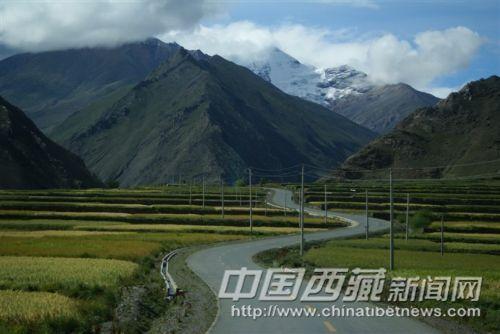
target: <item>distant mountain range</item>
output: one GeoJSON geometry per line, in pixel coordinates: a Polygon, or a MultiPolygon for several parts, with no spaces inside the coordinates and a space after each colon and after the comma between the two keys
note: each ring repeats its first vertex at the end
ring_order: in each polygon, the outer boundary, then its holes
{"type": "Polygon", "coordinates": [[[357,123],[366,127],[378,133],[384,133],[390,130],[401,120],[417,108],[434,105],[440,100],[430,94],[415,90],[410,86],[405,84],[383,85],[374,84],[366,74],[346,65],[332,68],[320,69],[301,63],[296,59],[278,49],[274,48],[259,60],[253,61],[237,58],[233,60],[247,67],[267,81],[272,83],[285,92],[323,105],[328,108],[343,115],[357,123]]]}
{"type": "Polygon", "coordinates": [[[418,91],[406,84],[398,84],[375,86],[362,94],[355,94],[349,95],[331,102],[330,107],[333,111],[340,113],[355,122],[381,134],[387,133],[394,128],[396,124],[418,108],[429,106],[433,106],[440,100],[433,95],[418,91]]]}
{"type": "Polygon", "coordinates": [[[205,175],[213,180],[221,175],[230,182],[245,175],[245,168],[250,166],[273,169],[300,163],[309,163],[320,166],[329,167],[337,165],[363,145],[375,137],[374,133],[319,105],[284,93],[249,70],[217,56],[210,57],[199,52],[189,52],[181,48],[170,60],[157,67],[148,77],[129,90],[118,94],[112,99],[107,97],[88,108],[74,114],[53,131],[54,139],[81,156],[91,168],[104,180],[113,179],[126,186],[164,183],[171,174],[183,174],[187,177],[205,175]]]}
{"type": "MultiPolygon", "coordinates": [[[[102,47],[35,53],[19,54],[0,61],[0,94],[22,108],[41,130],[48,134],[58,125],[72,114],[108,97],[112,99],[121,92],[126,91],[142,80],[155,68],[170,58],[181,47],[174,43],[165,43],[154,38],[141,42],[106,48],[102,47]]],[[[395,124],[418,107],[433,105],[439,100],[432,95],[420,92],[405,84],[381,86],[373,84],[366,74],[348,66],[320,69],[302,63],[278,49],[273,49],[267,56],[259,60],[249,61],[234,59],[239,64],[247,67],[267,81],[289,94],[297,96],[322,105],[378,133],[384,133],[393,128],[395,124]]],[[[202,52],[192,51],[194,57],[203,56],[202,52]]]]}
{"type": "Polygon", "coordinates": [[[277,48],[273,48],[269,53],[265,54],[259,60],[233,59],[238,63],[248,68],[267,81],[270,82],[288,94],[294,95],[328,107],[332,101],[336,100],[349,95],[356,95],[364,93],[374,86],[368,79],[367,75],[348,66],[342,66],[334,68],[318,69],[312,66],[301,63],[296,59],[277,48]]]}
{"type": "Polygon", "coordinates": [[[97,100],[113,94],[124,87],[131,87],[144,78],[155,68],[164,61],[180,47],[176,44],[167,44],[155,39],[150,39],[143,42],[126,44],[118,47],[107,48],[102,47],[33,53],[15,55],[0,61],[0,94],[10,101],[24,110],[45,133],[49,133],[51,129],[59,124],[74,112],[86,107],[93,102],[97,100]]]}
{"type": "Polygon", "coordinates": [[[345,171],[353,176],[368,176],[377,174],[369,172],[356,172],[357,170],[370,169],[403,168],[411,167],[416,169],[396,171],[399,175],[406,177],[438,177],[461,176],[495,173],[500,173],[500,78],[496,75],[487,79],[471,82],[458,92],[450,94],[446,99],[441,101],[434,107],[423,108],[414,112],[397,125],[396,129],[381,137],[376,139],[346,161],[342,166],[345,171]],[[434,168],[417,169],[419,167],[428,167],[438,166],[434,168]]]}
{"type": "Polygon", "coordinates": [[[89,187],[102,185],[86,168],[82,160],[53,142],[37,129],[31,120],[19,109],[0,97],[0,188],[33,189],[31,188],[89,187]]]}
{"type": "MultiPolygon", "coordinates": [[[[326,168],[338,166],[350,156],[343,166],[347,170],[411,166],[444,165],[449,167],[425,172],[431,176],[463,175],[468,171],[454,166],[475,161],[489,160],[499,156],[498,120],[498,76],[472,83],[461,91],[436,104],[438,99],[404,84],[374,85],[366,74],[347,66],[320,70],[302,63],[276,48],[266,58],[239,66],[218,56],[211,57],[199,51],[189,51],[174,43],[167,44],[155,39],[111,48],[90,48],[17,55],[0,61],[0,92],[26,110],[28,115],[54,140],[82,158],[90,169],[102,180],[117,180],[124,186],[163,184],[173,175],[192,177],[204,175],[209,179],[223,178],[230,182],[243,176],[248,166],[272,170],[304,162],[326,168]],[[376,137],[376,133],[388,133],[357,152],[376,137]]],[[[46,138],[20,110],[1,99],[0,128],[1,142],[0,157],[8,163],[2,165],[0,187],[84,187],[99,184],[80,159],[46,138]]],[[[494,165],[483,172],[495,171],[494,165]]]]}

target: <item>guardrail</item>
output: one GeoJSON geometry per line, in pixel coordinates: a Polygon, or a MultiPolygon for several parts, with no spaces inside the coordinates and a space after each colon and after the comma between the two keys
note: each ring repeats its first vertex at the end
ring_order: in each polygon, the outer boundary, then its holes
{"type": "Polygon", "coordinates": [[[170,260],[177,255],[177,251],[172,251],[164,256],[161,263],[160,272],[165,282],[165,283],[167,294],[166,298],[169,300],[173,299],[177,294],[178,289],[177,285],[172,277],[168,271],[168,267],[169,263],[170,260]]]}

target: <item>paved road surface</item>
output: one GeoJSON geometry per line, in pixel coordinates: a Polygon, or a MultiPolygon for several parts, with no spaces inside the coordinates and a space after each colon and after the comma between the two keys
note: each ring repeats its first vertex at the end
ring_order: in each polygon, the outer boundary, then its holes
{"type": "MultiPolygon", "coordinates": [[[[260,318],[256,320],[231,316],[231,306],[251,305],[255,307],[265,307],[275,303],[282,306],[323,308],[330,306],[331,303],[292,301],[294,302],[262,302],[252,299],[247,299],[234,302],[230,299],[220,299],[218,316],[210,332],[223,334],[244,333],[258,334],[277,333],[305,333],[309,334],[318,333],[400,333],[411,334],[438,333],[438,331],[414,319],[393,317],[373,318],[325,318],[321,317],[299,318],[260,318]]],[[[292,235],[228,244],[205,249],[195,253],[189,257],[187,261],[190,268],[195,272],[217,293],[220,287],[224,270],[245,267],[249,269],[262,269],[251,260],[253,255],[264,250],[297,244],[299,240],[299,235],[292,235]]],[[[337,216],[352,221],[352,227],[306,234],[306,241],[337,238],[364,233],[364,216],[328,212],[328,216],[337,216]]],[[[285,190],[273,189],[269,199],[270,203],[279,206],[283,206],[286,198],[287,207],[298,209],[298,204],[292,201],[292,192],[285,190]]],[[[370,219],[370,231],[379,231],[388,228],[386,220],[370,219]]],[[[323,211],[307,207],[304,210],[313,215],[324,215],[323,211]]],[[[369,303],[349,303],[349,306],[370,306],[369,303]]],[[[342,307],[342,301],[336,301],[335,306],[342,307]]]]}

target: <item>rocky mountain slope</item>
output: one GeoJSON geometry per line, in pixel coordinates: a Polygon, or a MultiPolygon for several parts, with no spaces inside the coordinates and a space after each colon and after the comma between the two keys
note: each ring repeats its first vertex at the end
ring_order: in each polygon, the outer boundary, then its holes
{"type": "Polygon", "coordinates": [[[406,84],[394,84],[392,85],[374,86],[363,94],[349,95],[331,102],[330,106],[332,110],[345,116],[357,123],[365,126],[378,133],[386,133],[394,128],[396,124],[418,108],[425,106],[433,106],[440,100],[430,94],[418,91],[406,84]]]}
{"type": "Polygon", "coordinates": [[[352,156],[342,165],[346,171],[351,171],[351,175],[369,176],[375,173],[352,173],[360,169],[403,168],[412,167],[443,166],[443,167],[398,171],[399,176],[408,177],[420,176],[431,177],[465,176],[500,172],[500,78],[496,75],[487,79],[471,82],[458,92],[450,94],[446,99],[439,102],[435,107],[423,108],[414,112],[396,126],[394,130],[370,143],[356,154],[352,156]],[[493,161],[488,163],[484,161],[493,161]]]}
{"type": "Polygon", "coordinates": [[[285,92],[325,106],[341,114],[355,122],[368,128],[378,133],[384,133],[390,130],[402,119],[419,107],[432,106],[440,100],[429,94],[415,90],[410,86],[405,84],[385,85],[374,84],[366,74],[346,65],[332,68],[320,69],[302,63],[279,49],[275,48],[259,60],[251,61],[236,58],[235,61],[249,68],[255,73],[285,92]]]}
{"type": "Polygon", "coordinates": [[[143,42],[126,44],[121,46],[108,48],[100,47],[23,54],[15,55],[0,61],[0,94],[10,101],[24,110],[44,132],[49,133],[52,128],[60,123],[74,112],[125,87],[131,87],[140,81],[162,62],[166,60],[180,47],[176,44],[166,44],[156,39],[150,39],[143,42]]]}
{"type": "Polygon", "coordinates": [[[19,189],[73,187],[88,187],[102,185],[99,181],[90,174],[82,160],[53,142],[38,130],[31,120],[19,109],[0,97],[0,189],[19,189]]]}
{"type": "Polygon", "coordinates": [[[53,133],[56,139],[66,147],[83,157],[89,167],[103,179],[117,180],[123,185],[128,186],[165,183],[171,174],[182,174],[186,177],[205,175],[209,178],[218,178],[221,174],[227,181],[232,181],[244,175],[246,167],[278,168],[299,163],[309,163],[325,167],[336,166],[374,137],[374,133],[321,106],[284,93],[247,69],[217,56],[209,57],[182,49],[153,71],[147,78],[125,93],[95,104],[95,108],[76,113],[59,126],[53,133]]]}
{"type": "Polygon", "coordinates": [[[349,95],[356,95],[364,93],[373,87],[366,74],[346,65],[334,68],[318,69],[313,66],[301,63],[296,59],[277,48],[273,48],[269,53],[263,55],[261,59],[252,61],[236,58],[234,61],[248,68],[261,77],[279,88],[289,94],[294,95],[325,106],[329,106],[332,101],[336,100],[349,95]]]}

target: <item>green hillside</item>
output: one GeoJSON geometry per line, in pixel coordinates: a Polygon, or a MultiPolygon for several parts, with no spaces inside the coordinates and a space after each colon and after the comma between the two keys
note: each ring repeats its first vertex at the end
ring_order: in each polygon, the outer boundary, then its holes
{"type": "Polygon", "coordinates": [[[99,47],[19,54],[0,61],[0,94],[10,101],[24,110],[40,129],[47,133],[73,113],[87,106],[97,100],[113,94],[124,86],[137,83],[149,74],[151,70],[167,59],[180,47],[176,44],[166,44],[156,39],[149,39],[143,42],[131,43],[115,47],[99,47]]]}
{"type": "Polygon", "coordinates": [[[95,179],[86,168],[81,159],[53,142],[40,132],[29,118],[23,112],[0,97],[0,188],[46,188],[99,186],[100,182],[95,179]]]}
{"type": "Polygon", "coordinates": [[[492,77],[469,83],[460,92],[450,94],[448,98],[438,103],[435,107],[423,108],[414,112],[401,122],[394,130],[370,143],[356,154],[352,156],[343,164],[343,168],[348,171],[354,176],[372,176],[378,173],[352,172],[361,169],[407,168],[411,167],[417,169],[405,170],[397,170],[398,176],[405,177],[441,177],[474,175],[491,173],[495,174],[500,171],[500,133],[498,126],[500,122],[500,79],[497,75],[492,77]],[[434,168],[418,169],[418,167],[438,166],[434,168]],[[488,161],[492,163],[483,163],[488,161]]]}
{"type": "Polygon", "coordinates": [[[169,175],[182,174],[189,177],[205,174],[210,178],[218,178],[220,174],[229,182],[241,177],[248,166],[263,168],[278,168],[299,163],[308,163],[326,167],[336,166],[375,136],[372,132],[320,106],[286,94],[246,69],[217,56],[210,57],[182,49],[168,61],[158,67],[149,76],[124,95],[118,94],[116,101],[111,100],[98,102],[93,109],[78,112],[53,131],[53,138],[83,158],[91,170],[95,171],[102,179],[114,179],[127,186],[165,183],[169,175]]]}
{"type": "Polygon", "coordinates": [[[357,123],[379,133],[385,134],[394,128],[398,123],[412,112],[418,108],[433,106],[440,100],[431,94],[418,91],[407,84],[398,84],[377,86],[362,94],[353,94],[332,102],[332,107],[333,111],[337,112],[357,123]]]}

